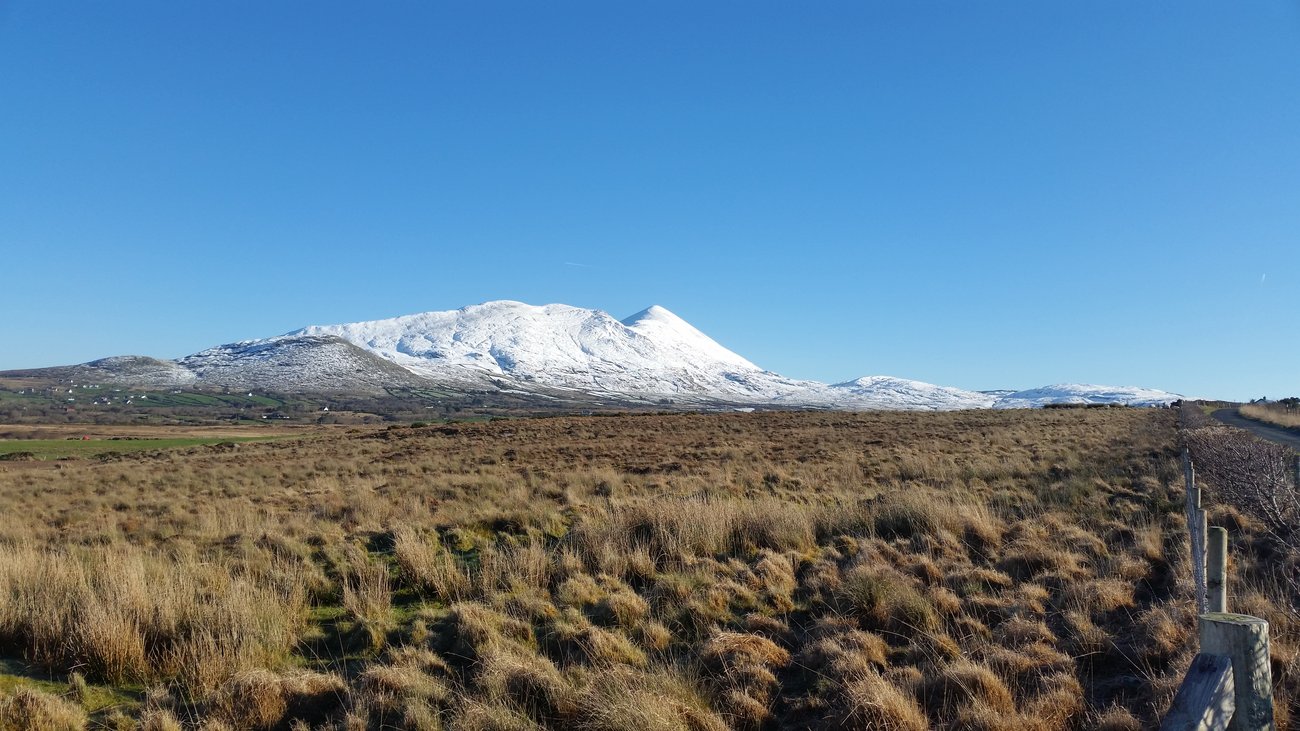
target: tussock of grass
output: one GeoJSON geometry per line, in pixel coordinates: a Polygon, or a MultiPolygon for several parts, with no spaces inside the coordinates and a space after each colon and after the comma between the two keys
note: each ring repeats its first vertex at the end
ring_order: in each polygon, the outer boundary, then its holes
{"type": "Polygon", "coordinates": [[[241,672],[230,679],[218,690],[210,705],[215,720],[223,721],[235,728],[268,729],[280,727],[292,721],[304,723],[321,721],[342,705],[348,688],[340,676],[302,671],[296,671],[281,675],[260,669],[241,672]]]}
{"type": "Polygon", "coordinates": [[[798,657],[799,665],[820,672],[829,672],[835,674],[845,674],[856,668],[881,670],[887,667],[890,650],[889,645],[877,635],[855,629],[854,623],[837,618],[823,619],[811,632],[798,657]]]}
{"type": "Polygon", "coordinates": [[[559,669],[545,657],[513,648],[496,647],[484,657],[478,670],[475,682],[489,700],[523,709],[529,717],[540,722],[563,723],[573,718],[577,711],[578,693],[559,669]]]}
{"type": "Polygon", "coordinates": [[[87,714],[77,705],[52,694],[28,688],[18,688],[11,695],[0,697],[0,731],[80,731],[86,728],[87,714]]]}
{"type": "Polygon", "coordinates": [[[410,526],[404,526],[396,531],[394,537],[394,552],[403,577],[411,585],[449,604],[467,597],[471,588],[469,572],[464,569],[450,552],[438,542],[423,535],[410,526]]]}
{"type": "Polygon", "coordinates": [[[721,710],[730,718],[733,726],[740,728],[759,728],[772,718],[771,708],[779,682],[774,673],[790,664],[791,654],[767,638],[754,634],[720,631],[709,638],[699,650],[700,662],[713,685],[713,693],[721,710]]]}
{"type": "Polygon", "coordinates": [[[445,709],[451,706],[456,696],[455,692],[443,681],[420,668],[408,665],[372,665],[362,672],[355,684],[356,696],[353,701],[356,707],[365,709],[365,715],[374,716],[381,725],[412,725],[436,728],[445,709]]]}
{"type": "Polygon", "coordinates": [[[1002,680],[987,668],[968,661],[960,661],[947,666],[934,675],[926,678],[920,691],[925,700],[927,707],[941,717],[952,717],[961,711],[973,708],[978,711],[986,709],[1004,717],[1016,713],[1016,706],[1011,692],[1002,680]]]}
{"type": "Polygon", "coordinates": [[[392,628],[392,593],[388,568],[383,564],[370,560],[358,551],[352,560],[349,572],[343,579],[342,606],[349,615],[365,632],[372,648],[382,648],[388,631],[392,628]]]}
{"type": "Polygon", "coordinates": [[[217,713],[227,721],[241,728],[266,729],[275,726],[285,715],[287,705],[279,678],[267,670],[253,670],[240,673],[232,678],[220,689],[213,705],[217,713]]]}
{"type": "MultiPolygon", "coordinates": [[[[508,705],[499,705],[466,698],[455,716],[453,727],[470,731],[536,731],[546,728],[531,719],[520,710],[508,705]]],[[[365,723],[357,725],[359,729],[365,728],[365,723]]]]}
{"type": "Polygon", "coordinates": [[[597,676],[580,699],[581,715],[573,727],[590,731],[621,731],[632,728],[654,731],[724,731],[729,727],[710,707],[691,682],[674,672],[645,673],[625,668],[614,668],[597,676]]]}
{"type": "Polygon", "coordinates": [[[1129,710],[1119,707],[1108,708],[1096,718],[1094,728],[1098,731],[1142,731],[1143,725],[1129,710]]]}
{"type": "Polygon", "coordinates": [[[870,628],[887,631],[901,635],[930,632],[939,627],[939,617],[933,606],[911,579],[900,574],[870,565],[858,565],[846,574],[839,593],[846,610],[860,617],[870,628]]]}
{"type": "Polygon", "coordinates": [[[836,700],[823,728],[859,728],[880,729],[884,731],[924,731],[930,727],[922,710],[915,700],[894,686],[873,670],[865,670],[846,677],[837,684],[836,700]]]}
{"type": "MultiPolygon", "coordinates": [[[[171,710],[165,709],[152,708],[145,711],[140,726],[142,731],[185,731],[181,722],[171,710]]],[[[222,724],[219,720],[214,724],[222,724]]]]}

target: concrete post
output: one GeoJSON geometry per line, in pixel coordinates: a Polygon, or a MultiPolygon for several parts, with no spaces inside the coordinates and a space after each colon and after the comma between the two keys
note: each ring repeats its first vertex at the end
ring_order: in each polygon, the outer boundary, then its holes
{"type": "Polygon", "coordinates": [[[1235,711],[1228,731],[1275,731],[1268,629],[1268,622],[1257,617],[1228,613],[1206,613],[1199,616],[1200,652],[1209,654],[1226,656],[1231,660],[1234,679],[1235,711]]]}
{"type": "Polygon", "coordinates": [[[1186,495],[1185,509],[1191,554],[1191,564],[1196,604],[1198,613],[1207,611],[1205,565],[1205,515],[1201,507],[1201,492],[1195,481],[1195,468],[1188,449],[1184,448],[1182,456],[1185,479],[1186,495]]]}
{"type": "Polygon", "coordinates": [[[1214,613],[1222,613],[1227,612],[1226,590],[1227,576],[1226,568],[1227,560],[1227,529],[1220,527],[1208,528],[1207,565],[1207,599],[1208,611],[1214,613]]]}

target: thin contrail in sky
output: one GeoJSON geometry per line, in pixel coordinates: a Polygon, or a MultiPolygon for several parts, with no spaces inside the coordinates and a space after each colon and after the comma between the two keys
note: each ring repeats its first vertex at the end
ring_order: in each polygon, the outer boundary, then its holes
{"type": "Polygon", "coordinates": [[[573,262],[569,262],[565,261],[564,265],[572,267],[589,268],[595,268],[591,265],[573,262]]]}

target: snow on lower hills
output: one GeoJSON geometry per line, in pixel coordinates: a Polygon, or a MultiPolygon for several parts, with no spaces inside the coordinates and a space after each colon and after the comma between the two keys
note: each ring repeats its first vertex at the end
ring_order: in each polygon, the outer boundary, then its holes
{"type": "Polygon", "coordinates": [[[831,386],[851,395],[853,399],[877,404],[876,408],[931,410],[946,410],[987,408],[993,405],[995,398],[983,393],[936,385],[923,382],[886,376],[869,376],[831,386]]]}
{"type": "Polygon", "coordinates": [[[290,335],[258,340],[245,341],[214,347],[180,359],[177,364],[193,374],[193,379],[207,386],[262,389],[285,392],[326,392],[383,393],[386,386],[409,385],[419,382],[411,374],[340,338],[325,336],[298,336],[290,335]]]}
{"type": "Polygon", "coordinates": [[[169,387],[191,385],[197,380],[195,374],[175,361],[158,359],[141,356],[113,356],[85,363],[79,369],[81,378],[92,381],[109,380],[129,385],[148,387],[169,387]]]}
{"type": "Polygon", "coordinates": [[[1177,394],[1160,390],[1138,387],[1122,387],[1082,384],[1060,384],[1015,392],[998,398],[992,407],[1001,409],[1040,407],[1057,404],[1114,404],[1132,406],[1165,406],[1184,397],[1177,394]]]}

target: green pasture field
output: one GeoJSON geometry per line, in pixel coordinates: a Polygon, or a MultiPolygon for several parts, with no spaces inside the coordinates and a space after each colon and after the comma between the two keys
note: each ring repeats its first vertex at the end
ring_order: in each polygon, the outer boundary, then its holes
{"type": "Polygon", "coordinates": [[[196,392],[143,391],[102,387],[75,387],[70,389],[60,388],[53,391],[42,388],[36,388],[15,390],[0,388],[0,402],[22,403],[27,402],[36,403],[47,402],[59,404],[72,403],[84,407],[115,405],[126,406],[126,398],[132,397],[130,405],[137,408],[195,407],[278,408],[287,405],[287,401],[263,395],[221,394],[196,392]],[[95,404],[95,399],[109,398],[110,404],[95,404]]]}
{"type": "Polygon", "coordinates": [[[0,460],[4,460],[6,456],[18,453],[30,453],[36,460],[48,460],[68,458],[86,458],[114,452],[120,453],[150,451],[238,442],[265,441],[284,437],[276,436],[256,436],[258,437],[150,438],[91,439],[24,439],[0,440],[0,460]]]}

